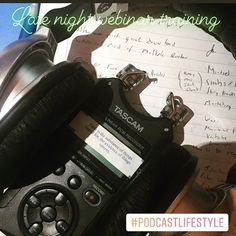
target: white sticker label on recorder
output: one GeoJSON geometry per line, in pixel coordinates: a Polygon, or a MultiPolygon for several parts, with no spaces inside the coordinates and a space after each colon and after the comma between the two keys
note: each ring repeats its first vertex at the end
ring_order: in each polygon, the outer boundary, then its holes
{"type": "Polygon", "coordinates": [[[80,112],[72,121],[69,126],[74,129],[75,134],[80,138],[93,149],[104,158],[113,166],[120,171],[125,175],[130,178],[140,166],[144,161],[134,152],[130,149],[124,144],[89,116],[82,112],[80,112]]]}

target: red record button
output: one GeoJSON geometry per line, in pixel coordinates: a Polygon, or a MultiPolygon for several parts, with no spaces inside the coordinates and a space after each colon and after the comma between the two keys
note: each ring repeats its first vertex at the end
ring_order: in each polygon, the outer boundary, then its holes
{"type": "Polygon", "coordinates": [[[99,204],[101,199],[100,197],[95,191],[91,190],[87,190],[84,194],[84,197],[87,202],[92,205],[94,205],[94,206],[99,204]]]}

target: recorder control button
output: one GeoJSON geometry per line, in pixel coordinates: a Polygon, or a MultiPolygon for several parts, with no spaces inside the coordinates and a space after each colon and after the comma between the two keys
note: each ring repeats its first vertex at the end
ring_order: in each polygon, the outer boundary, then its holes
{"type": "MultiPolygon", "coordinates": [[[[22,228],[23,232],[23,235],[41,236],[46,235],[62,236],[66,235],[68,231],[73,229],[75,227],[74,220],[77,210],[76,206],[74,209],[73,199],[70,198],[69,191],[68,193],[62,188],[51,186],[50,187],[42,188],[40,187],[35,189],[29,193],[28,197],[26,197],[22,204],[20,220],[24,227],[22,228]]],[[[69,178],[71,186],[75,187],[81,185],[81,181],[79,177],[74,175],[69,178]]]]}
{"type": "Polygon", "coordinates": [[[36,198],[33,194],[28,200],[27,202],[30,207],[35,208],[39,207],[40,205],[40,201],[37,197],[36,198]]]}
{"type": "Polygon", "coordinates": [[[45,207],[44,207],[41,212],[41,217],[43,221],[47,222],[51,222],[55,220],[56,216],[56,212],[54,208],[49,206],[45,207]]]}
{"type": "Polygon", "coordinates": [[[71,176],[68,180],[68,186],[72,189],[78,189],[81,185],[82,182],[80,177],[78,176],[71,176]]]}
{"type": "Polygon", "coordinates": [[[84,199],[91,205],[95,206],[99,204],[101,200],[100,196],[94,191],[92,190],[87,190],[84,194],[84,199]]]}
{"type": "Polygon", "coordinates": [[[66,203],[67,199],[63,193],[57,193],[59,194],[55,197],[55,201],[56,205],[61,206],[62,206],[66,203]]]}
{"type": "Polygon", "coordinates": [[[57,170],[55,170],[54,174],[58,176],[63,175],[66,169],[66,167],[64,166],[59,167],[57,170]]]}
{"type": "Polygon", "coordinates": [[[58,232],[62,235],[67,231],[69,227],[67,223],[65,221],[61,220],[59,220],[56,224],[56,228],[58,232]]]}
{"type": "Polygon", "coordinates": [[[32,235],[37,235],[37,236],[41,233],[43,229],[42,225],[38,223],[33,223],[35,224],[32,224],[28,231],[30,231],[28,232],[32,235]]]}

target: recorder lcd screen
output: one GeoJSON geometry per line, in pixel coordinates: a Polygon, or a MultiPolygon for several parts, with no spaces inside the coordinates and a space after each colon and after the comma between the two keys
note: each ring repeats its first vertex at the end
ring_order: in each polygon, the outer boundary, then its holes
{"type": "Polygon", "coordinates": [[[75,134],[87,144],[85,148],[91,153],[101,162],[114,173],[120,177],[120,173],[121,173],[130,178],[140,166],[142,164],[143,160],[134,152],[103,127],[96,122],[93,118],[81,111],[70,123],[70,127],[74,130],[75,134]]]}

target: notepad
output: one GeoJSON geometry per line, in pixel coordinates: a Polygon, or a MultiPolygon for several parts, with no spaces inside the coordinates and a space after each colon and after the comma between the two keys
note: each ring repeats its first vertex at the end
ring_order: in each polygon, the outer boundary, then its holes
{"type": "MultiPolygon", "coordinates": [[[[214,186],[225,181],[229,168],[236,163],[236,63],[231,53],[226,50],[222,44],[213,37],[196,26],[188,24],[180,26],[164,24],[148,24],[142,25],[132,24],[128,26],[116,29],[109,26],[101,26],[100,23],[91,18],[77,30],[70,39],[61,43],[57,52],[55,60],[59,62],[63,54],[70,60],[81,59],[88,68],[94,67],[98,78],[115,77],[118,72],[129,63],[147,72],[150,78],[156,78],[139,95],[140,103],[130,101],[138,111],[142,106],[152,116],[156,117],[160,115],[160,110],[164,107],[168,93],[172,91],[174,95],[182,98],[184,102],[193,112],[193,116],[184,127],[184,135],[182,144],[194,155],[198,157],[198,165],[199,173],[196,181],[206,188],[214,186]]],[[[181,132],[176,128],[174,135],[177,143],[181,132]]]]}

